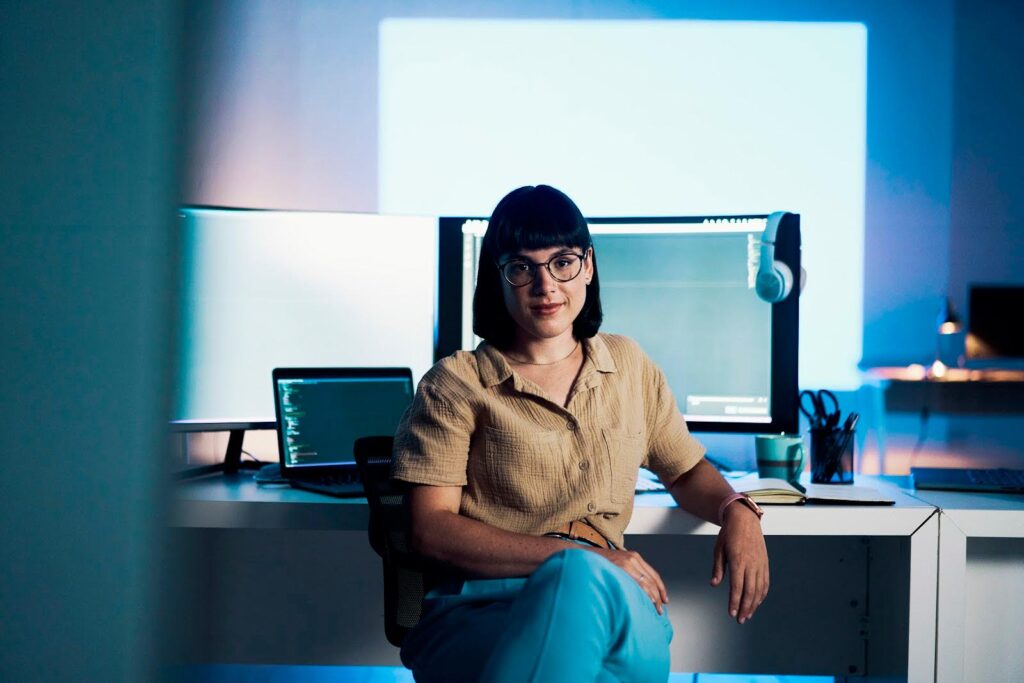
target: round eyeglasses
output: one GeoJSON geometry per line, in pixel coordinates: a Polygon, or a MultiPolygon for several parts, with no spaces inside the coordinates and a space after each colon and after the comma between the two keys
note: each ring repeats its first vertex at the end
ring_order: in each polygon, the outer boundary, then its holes
{"type": "Polygon", "coordinates": [[[514,287],[521,287],[530,284],[535,280],[538,269],[542,266],[546,268],[553,279],[559,282],[567,282],[573,280],[581,273],[583,264],[588,255],[569,252],[553,255],[546,263],[535,263],[526,259],[518,257],[497,266],[507,282],[514,287]]]}

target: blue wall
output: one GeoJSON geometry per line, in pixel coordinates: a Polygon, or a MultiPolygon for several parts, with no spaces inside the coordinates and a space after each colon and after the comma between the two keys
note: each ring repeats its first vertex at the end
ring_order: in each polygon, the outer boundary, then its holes
{"type": "MultiPolygon", "coordinates": [[[[967,287],[970,282],[995,282],[1024,284],[1024,136],[1020,130],[1024,117],[1024,46],[1019,37],[1019,28],[1024,25],[1024,3],[996,0],[964,1],[956,3],[955,20],[954,121],[950,210],[950,253],[949,292],[958,310],[965,313],[967,287]]],[[[1024,418],[981,416],[948,420],[946,447],[953,458],[958,453],[985,464],[1024,467],[1024,418]]],[[[1019,318],[1024,311],[1007,312],[1019,318]]]]}
{"type": "Polygon", "coordinates": [[[1024,285],[1024,136],[1021,129],[1024,118],[1024,43],[1020,41],[1019,30],[1024,24],[1024,3],[998,0],[958,3],[956,10],[954,129],[952,163],[950,262],[950,292],[959,311],[965,311],[967,284],[971,282],[1010,282],[1024,285]]]}

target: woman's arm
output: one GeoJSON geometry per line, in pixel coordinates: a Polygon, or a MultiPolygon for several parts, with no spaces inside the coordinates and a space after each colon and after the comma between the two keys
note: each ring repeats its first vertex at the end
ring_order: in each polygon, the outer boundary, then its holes
{"type": "Polygon", "coordinates": [[[714,549],[711,586],[719,586],[724,576],[724,570],[728,565],[730,576],[730,588],[728,612],[742,624],[752,616],[767,594],[769,586],[769,567],[766,547],[758,516],[748,507],[739,501],[726,506],[722,520],[718,519],[719,505],[735,491],[706,459],[702,459],[698,464],[676,479],[669,490],[681,508],[710,522],[723,524],[714,549]]]}
{"type": "Polygon", "coordinates": [[[413,486],[409,494],[413,548],[422,556],[452,566],[472,575],[484,578],[527,576],[551,555],[575,544],[554,537],[525,535],[506,531],[459,514],[462,487],[422,486],[413,486]]]}
{"type": "Polygon", "coordinates": [[[550,556],[567,548],[583,548],[600,554],[630,574],[647,593],[660,614],[663,604],[668,602],[667,590],[659,574],[637,552],[587,547],[561,539],[547,536],[534,536],[506,531],[459,514],[462,487],[430,486],[413,486],[409,494],[413,548],[424,557],[447,564],[471,575],[486,578],[527,576],[550,556]]]}

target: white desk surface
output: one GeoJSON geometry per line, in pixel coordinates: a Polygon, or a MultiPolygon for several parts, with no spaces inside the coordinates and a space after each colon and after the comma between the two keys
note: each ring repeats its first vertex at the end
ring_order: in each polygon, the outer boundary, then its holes
{"type": "Polygon", "coordinates": [[[223,528],[331,530],[350,531],[367,529],[369,514],[365,498],[340,499],[289,487],[259,486],[253,481],[253,473],[245,471],[230,475],[216,474],[180,483],[175,487],[170,516],[171,526],[199,528],[223,528]]]}
{"type": "Polygon", "coordinates": [[[983,537],[1020,538],[1024,537],[1024,494],[996,493],[983,493],[930,490],[914,490],[913,496],[927,503],[937,507],[969,537],[983,537]]]}
{"type": "MultiPolygon", "coordinates": [[[[202,528],[233,528],[366,530],[368,509],[363,498],[341,499],[290,488],[270,488],[257,486],[248,471],[233,475],[213,475],[179,484],[175,489],[175,498],[170,517],[172,526],[202,528]]],[[[856,477],[856,484],[877,487],[896,499],[896,505],[868,506],[834,505],[766,505],[762,526],[766,535],[833,536],[911,536],[935,511],[934,504],[908,494],[906,478],[865,476],[856,477]]],[[[718,533],[718,526],[703,521],[678,508],[667,493],[644,493],[636,496],[634,512],[626,534],[650,534],[713,535],[718,533]]]]}

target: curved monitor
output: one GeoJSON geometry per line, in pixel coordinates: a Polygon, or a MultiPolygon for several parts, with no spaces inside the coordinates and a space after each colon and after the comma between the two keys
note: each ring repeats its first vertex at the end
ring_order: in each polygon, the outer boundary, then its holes
{"type": "MultiPolygon", "coordinates": [[[[790,433],[798,431],[798,295],[793,293],[775,305],[761,300],[753,288],[760,261],[760,245],[767,215],[695,217],[588,218],[601,280],[601,298],[605,315],[602,331],[623,334],[635,339],[663,370],[691,430],[699,432],[790,433]]],[[[444,217],[439,220],[438,328],[435,355],[436,360],[460,349],[473,349],[480,340],[472,333],[472,299],[480,247],[487,222],[484,218],[444,217]]],[[[787,214],[778,229],[775,257],[800,273],[799,215],[787,214]]]]}

